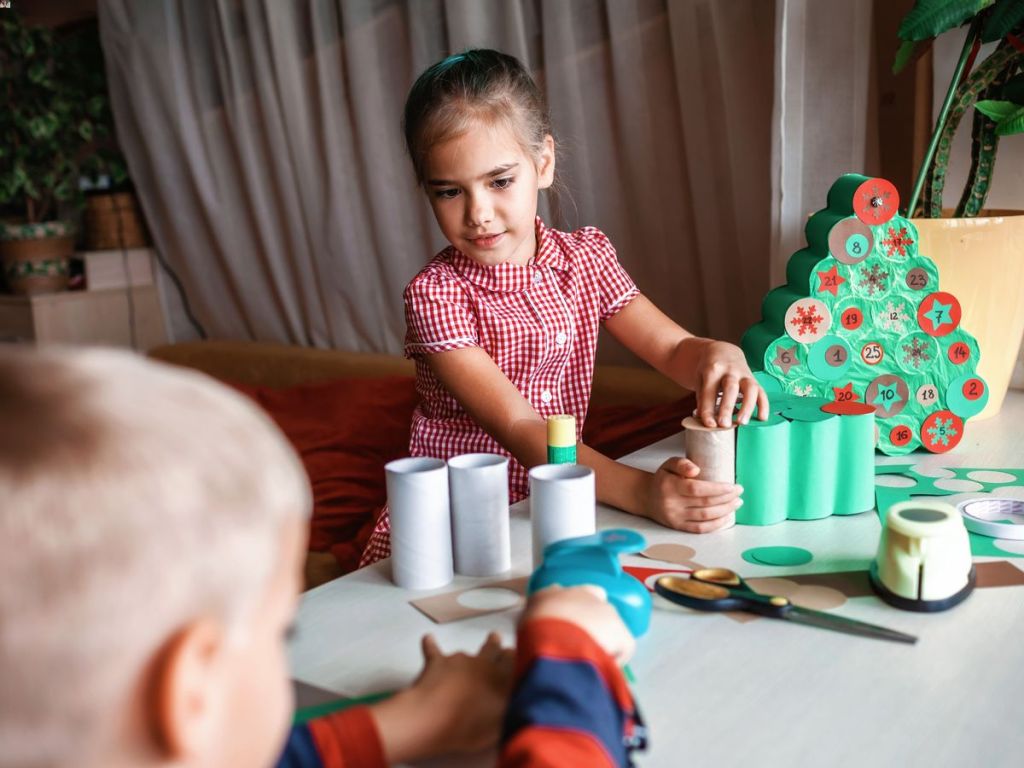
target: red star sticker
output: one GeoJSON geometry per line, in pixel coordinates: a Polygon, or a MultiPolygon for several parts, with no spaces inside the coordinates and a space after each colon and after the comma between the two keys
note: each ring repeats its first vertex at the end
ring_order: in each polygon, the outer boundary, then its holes
{"type": "Polygon", "coordinates": [[[843,387],[833,387],[836,402],[848,402],[857,401],[861,399],[859,395],[853,391],[852,383],[849,383],[843,387]]]}
{"type": "Polygon", "coordinates": [[[818,274],[820,282],[818,292],[829,292],[834,296],[838,296],[837,292],[840,285],[847,280],[839,274],[834,264],[831,269],[827,271],[819,271],[818,274]]]}

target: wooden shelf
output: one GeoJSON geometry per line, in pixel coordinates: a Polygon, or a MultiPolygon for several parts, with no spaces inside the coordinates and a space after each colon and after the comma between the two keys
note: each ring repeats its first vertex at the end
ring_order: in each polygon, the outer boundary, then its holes
{"type": "Polygon", "coordinates": [[[157,289],[152,284],[132,287],[130,302],[128,289],[124,288],[89,291],[73,291],[25,296],[0,295],[0,342],[33,342],[41,344],[72,344],[132,347],[142,351],[167,343],[168,339],[157,289]],[[133,344],[132,324],[135,331],[133,344]]]}

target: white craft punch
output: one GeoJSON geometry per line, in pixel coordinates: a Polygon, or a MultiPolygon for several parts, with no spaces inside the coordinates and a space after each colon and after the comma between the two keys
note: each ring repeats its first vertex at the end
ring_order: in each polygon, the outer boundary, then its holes
{"type": "Polygon", "coordinates": [[[900,609],[923,612],[943,611],[963,601],[974,589],[976,578],[971,556],[969,538],[960,513],[951,504],[935,501],[909,501],[895,504],[889,509],[876,556],[870,570],[871,585],[883,600],[900,609]]]}

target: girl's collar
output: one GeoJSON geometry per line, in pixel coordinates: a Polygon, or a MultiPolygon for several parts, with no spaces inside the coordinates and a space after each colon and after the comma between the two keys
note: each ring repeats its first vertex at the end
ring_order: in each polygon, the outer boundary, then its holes
{"type": "Polygon", "coordinates": [[[467,256],[452,245],[445,252],[448,259],[459,274],[479,287],[496,292],[518,292],[527,289],[534,281],[534,275],[540,274],[538,267],[547,267],[561,271],[567,270],[569,265],[560,245],[552,230],[544,225],[541,219],[537,216],[535,225],[537,248],[535,255],[527,265],[510,264],[482,265],[467,256]]]}

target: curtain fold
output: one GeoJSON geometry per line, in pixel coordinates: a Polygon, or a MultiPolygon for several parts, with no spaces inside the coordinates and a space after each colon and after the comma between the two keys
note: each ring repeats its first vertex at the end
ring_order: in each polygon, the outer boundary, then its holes
{"type": "MultiPolygon", "coordinates": [[[[549,100],[558,147],[557,171],[565,192],[542,200],[541,214],[562,229],[594,224],[608,233],[640,289],[677,322],[695,332],[735,340],[759,315],[760,300],[799,220],[798,209],[832,178],[808,178],[831,170],[810,152],[815,146],[845,170],[864,158],[856,126],[821,128],[813,97],[826,113],[867,83],[848,71],[860,59],[830,60],[835,86],[808,89],[827,73],[811,73],[813,57],[846,47],[869,46],[862,3],[822,0],[813,4],[791,0],[430,0],[230,0],[135,3],[130,0],[103,0],[98,8],[117,132],[156,244],[182,279],[192,307],[211,336],[365,351],[400,353],[405,329],[401,292],[408,280],[444,244],[422,192],[416,188],[402,142],[400,119],[406,93],[420,71],[446,54],[470,47],[494,47],[517,56],[531,69],[549,100]]],[[[611,343],[600,350],[601,362],[631,362],[628,353],[611,343]]]]}

